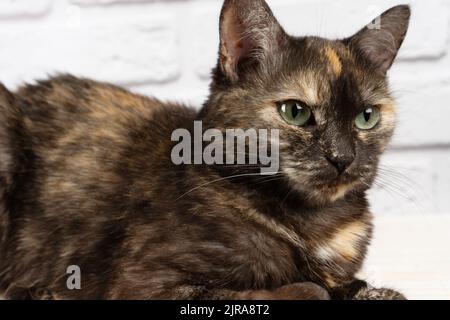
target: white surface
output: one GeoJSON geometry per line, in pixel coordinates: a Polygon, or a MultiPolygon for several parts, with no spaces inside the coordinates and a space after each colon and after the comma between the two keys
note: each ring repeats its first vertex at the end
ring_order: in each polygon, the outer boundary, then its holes
{"type": "Polygon", "coordinates": [[[450,300],[450,215],[423,214],[421,215],[400,215],[390,216],[384,215],[376,217],[375,230],[375,236],[361,277],[377,287],[385,286],[396,289],[404,293],[408,299],[435,299],[450,300]]]}

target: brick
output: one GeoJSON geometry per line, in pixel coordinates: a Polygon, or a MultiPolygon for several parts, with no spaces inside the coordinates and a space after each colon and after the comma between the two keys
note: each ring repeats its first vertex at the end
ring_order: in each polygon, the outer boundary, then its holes
{"type": "Polygon", "coordinates": [[[446,123],[450,116],[450,109],[447,102],[450,101],[450,89],[446,83],[440,83],[430,87],[418,88],[413,87],[405,91],[398,100],[398,127],[395,134],[393,145],[398,147],[413,146],[440,145],[450,144],[450,126],[446,123]]]}
{"type": "Polygon", "coordinates": [[[92,6],[99,5],[120,4],[131,4],[151,2],[155,2],[155,0],[69,0],[74,4],[79,5],[92,6]]]}
{"type": "MultiPolygon", "coordinates": [[[[419,152],[391,152],[385,155],[382,160],[377,181],[370,192],[370,198],[371,209],[374,214],[422,214],[436,212],[435,197],[434,191],[435,187],[435,182],[433,178],[433,166],[434,164],[432,155],[419,152]]],[[[450,170],[448,174],[450,179],[450,170]]]]}
{"type": "MultiPolygon", "coordinates": [[[[52,4],[50,0],[2,0],[0,3],[0,20],[5,19],[30,18],[44,15],[50,11],[52,4]]],[[[14,20],[10,20],[11,22],[14,20]]]]}
{"type": "Polygon", "coordinates": [[[210,80],[211,71],[215,66],[217,62],[219,46],[219,16],[221,7],[221,3],[216,1],[212,1],[204,5],[200,6],[196,6],[192,8],[188,17],[188,28],[185,28],[181,31],[184,37],[189,37],[192,50],[192,59],[195,70],[194,72],[199,76],[201,80],[210,80]]]}
{"type": "Polygon", "coordinates": [[[178,47],[176,31],[171,27],[169,22],[161,24],[145,20],[141,20],[130,23],[82,23],[79,28],[72,28],[64,25],[57,28],[42,27],[11,30],[0,30],[0,38],[9,45],[0,50],[0,61],[1,79],[8,84],[12,85],[25,81],[30,81],[37,77],[45,77],[47,73],[60,72],[69,72],[74,74],[125,85],[149,83],[164,83],[175,79],[179,76],[178,47]]]}

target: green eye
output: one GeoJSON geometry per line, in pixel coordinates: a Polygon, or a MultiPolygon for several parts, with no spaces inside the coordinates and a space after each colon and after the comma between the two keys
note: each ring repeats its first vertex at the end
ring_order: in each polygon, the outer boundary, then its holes
{"type": "Polygon", "coordinates": [[[292,100],[293,101],[286,101],[281,104],[280,109],[280,113],[283,119],[288,123],[292,125],[298,126],[302,126],[306,124],[310,120],[312,116],[312,112],[310,108],[300,101],[296,101],[292,100]]]}
{"type": "Polygon", "coordinates": [[[375,107],[371,107],[362,112],[362,113],[358,114],[355,120],[356,127],[362,130],[368,130],[372,129],[379,123],[380,119],[380,113],[379,109],[375,107]]]}

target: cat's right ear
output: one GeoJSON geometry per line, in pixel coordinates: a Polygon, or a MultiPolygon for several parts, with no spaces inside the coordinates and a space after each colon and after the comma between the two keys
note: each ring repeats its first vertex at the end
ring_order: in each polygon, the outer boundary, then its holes
{"type": "Polygon", "coordinates": [[[398,5],[386,11],[377,18],[370,24],[364,28],[352,37],[346,40],[352,49],[365,58],[375,69],[380,74],[385,75],[391,66],[405,38],[408,29],[411,12],[409,5],[398,5]]]}
{"type": "Polygon", "coordinates": [[[285,39],[285,35],[284,31],[274,16],[267,3],[263,0],[225,0],[222,10],[220,20],[220,48],[219,67],[228,80],[232,82],[238,81],[242,72],[248,67],[259,64],[263,64],[265,59],[274,55],[281,42],[285,39]]]}

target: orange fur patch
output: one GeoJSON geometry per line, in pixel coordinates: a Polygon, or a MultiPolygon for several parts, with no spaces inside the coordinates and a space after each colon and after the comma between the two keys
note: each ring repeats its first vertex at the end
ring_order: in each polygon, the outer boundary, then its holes
{"type": "Polygon", "coordinates": [[[335,75],[338,76],[342,73],[342,64],[340,59],[337,54],[331,47],[327,46],[325,49],[325,54],[330,64],[332,70],[335,75]]]}
{"type": "Polygon", "coordinates": [[[351,261],[359,255],[359,247],[358,242],[362,239],[366,238],[368,231],[368,226],[364,223],[360,221],[356,221],[347,225],[343,228],[337,231],[329,240],[318,247],[317,252],[318,257],[324,260],[332,260],[337,257],[341,257],[349,261],[351,261]]]}

